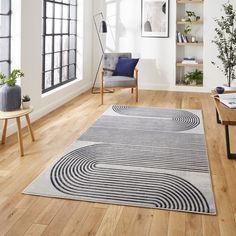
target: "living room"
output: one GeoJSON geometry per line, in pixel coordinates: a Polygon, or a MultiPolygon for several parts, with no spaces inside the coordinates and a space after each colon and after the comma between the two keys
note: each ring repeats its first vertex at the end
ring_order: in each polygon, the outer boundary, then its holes
{"type": "Polygon", "coordinates": [[[236,235],[235,177],[236,169],[236,140],[235,136],[236,114],[233,103],[236,89],[235,71],[236,67],[236,1],[222,0],[53,0],[0,0],[0,187],[0,235],[143,235],[236,235]]]}

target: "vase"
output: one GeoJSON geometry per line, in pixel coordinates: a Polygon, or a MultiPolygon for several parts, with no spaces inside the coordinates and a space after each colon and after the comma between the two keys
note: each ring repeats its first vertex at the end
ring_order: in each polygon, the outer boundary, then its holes
{"type": "Polygon", "coordinates": [[[3,111],[11,111],[19,109],[21,105],[21,87],[17,85],[11,86],[8,84],[6,84],[0,87],[0,110],[3,111]]]}
{"type": "Polygon", "coordinates": [[[30,107],[30,103],[31,105],[30,101],[26,102],[22,102],[22,108],[25,109],[29,109],[30,107]]]}

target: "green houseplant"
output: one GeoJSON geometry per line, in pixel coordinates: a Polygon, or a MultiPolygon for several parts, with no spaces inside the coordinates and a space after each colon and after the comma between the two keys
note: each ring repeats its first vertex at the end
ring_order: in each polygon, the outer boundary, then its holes
{"type": "Polygon", "coordinates": [[[17,85],[16,84],[16,80],[19,78],[23,77],[24,75],[20,70],[16,69],[15,69],[10,72],[8,76],[6,76],[1,73],[0,74],[0,110],[3,111],[10,111],[19,109],[21,105],[21,87],[17,85]]]}
{"type": "Polygon", "coordinates": [[[196,12],[190,11],[186,11],[187,16],[186,17],[186,21],[191,22],[197,21],[200,20],[200,16],[198,16],[194,13],[196,12]]]}
{"type": "Polygon", "coordinates": [[[197,69],[195,71],[189,72],[186,74],[185,75],[184,80],[186,84],[192,85],[196,85],[202,83],[203,79],[203,72],[197,69]]]}
{"type": "MultiPolygon", "coordinates": [[[[225,15],[220,17],[220,18],[215,19],[216,24],[217,22],[217,26],[215,29],[216,35],[212,41],[212,42],[216,44],[218,52],[219,53],[217,57],[221,62],[222,64],[221,66],[217,65],[217,69],[218,67],[224,74],[227,78],[229,88],[231,85],[232,80],[235,79],[236,56],[236,12],[231,4],[229,2],[227,3],[222,5],[223,7],[224,13],[225,15]]],[[[216,62],[212,62],[213,65],[216,65],[216,62]]]]}

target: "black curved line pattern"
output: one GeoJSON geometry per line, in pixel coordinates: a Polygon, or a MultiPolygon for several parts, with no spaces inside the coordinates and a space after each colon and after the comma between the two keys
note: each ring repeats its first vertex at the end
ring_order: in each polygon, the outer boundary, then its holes
{"type": "Polygon", "coordinates": [[[125,157],[120,154],[112,158],[101,155],[101,152],[106,153],[107,149],[109,152],[110,145],[102,144],[96,144],[77,149],[63,156],[53,167],[50,174],[50,178],[53,185],[60,192],[73,196],[88,198],[95,201],[98,200],[108,201],[116,203],[131,204],[150,207],[189,211],[204,213],[210,213],[209,205],[204,195],[192,184],[184,179],[174,175],[156,172],[141,168],[135,169],[136,166],[133,162],[134,159],[129,159],[126,155],[130,162],[130,166],[122,166],[122,161],[125,157]],[[117,165],[112,162],[115,157],[118,163],[117,165]]]}
{"type": "MultiPolygon", "coordinates": [[[[133,107],[117,105],[113,105],[112,108],[116,113],[123,115],[142,117],[163,118],[170,119],[170,120],[175,123],[169,123],[170,129],[170,130],[177,131],[184,131],[193,129],[200,125],[200,118],[196,115],[188,111],[183,110],[167,109],[158,108],[152,109],[141,107],[133,107]]],[[[163,119],[161,123],[165,122],[163,119]]]]}

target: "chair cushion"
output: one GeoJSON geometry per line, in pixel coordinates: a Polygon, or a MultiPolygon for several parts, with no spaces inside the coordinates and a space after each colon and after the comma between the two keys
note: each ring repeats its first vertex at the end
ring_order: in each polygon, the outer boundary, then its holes
{"type": "Polygon", "coordinates": [[[120,57],[116,66],[116,68],[113,74],[113,76],[122,76],[133,77],[134,73],[134,70],[139,60],[140,59],[136,59],[126,58],[120,57]]]}
{"type": "Polygon", "coordinates": [[[103,68],[105,75],[105,76],[109,76],[113,75],[114,72],[117,64],[120,57],[127,58],[131,58],[131,53],[106,53],[104,54],[103,63],[103,68]]]}
{"type": "Polygon", "coordinates": [[[136,87],[136,84],[137,82],[135,78],[128,77],[122,76],[105,76],[104,79],[104,87],[136,87]]]}

